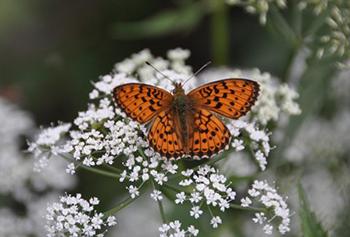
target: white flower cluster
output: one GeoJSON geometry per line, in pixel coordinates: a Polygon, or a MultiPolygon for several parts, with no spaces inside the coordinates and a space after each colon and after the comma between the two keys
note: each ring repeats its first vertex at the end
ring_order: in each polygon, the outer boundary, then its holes
{"type": "MultiPolygon", "coordinates": [[[[193,188],[190,193],[180,192],[176,194],[175,204],[182,204],[188,202],[192,204],[192,208],[189,215],[197,219],[203,214],[201,207],[204,203],[208,208],[217,207],[223,212],[230,207],[230,202],[234,201],[236,196],[236,192],[232,190],[227,182],[227,178],[223,175],[219,173],[216,169],[208,165],[204,165],[197,170],[190,169],[181,172],[183,179],[179,183],[179,185],[184,187],[193,188]]],[[[215,229],[221,222],[221,218],[217,216],[212,216],[211,224],[215,229]]]]}
{"type": "Polygon", "coordinates": [[[297,92],[286,84],[279,84],[277,79],[273,77],[268,73],[261,72],[259,69],[244,70],[224,68],[218,68],[214,69],[211,69],[204,72],[199,75],[199,79],[206,81],[209,79],[238,78],[248,78],[259,82],[260,88],[260,93],[255,105],[253,106],[251,115],[252,119],[257,120],[260,124],[265,125],[270,121],[277,121],[282,114],[293,115],[297,115],[301,113],[298,103],[295,101],[299,96],[297,92]]]}
{"type": "Polygon", "coordinates": [[[11,210],[3,208],[1,208],[0,211],[0,236],[28,236],[33,233],[33,229],[29,220],[28,219],[16,216],[11,210]]]}
{"type": "Polygon", "coordinates": [[[266,158],[267,158],[270,152],[271,148],[269,143],[270,139],[268,135],[264,130],[260,130],[255,127],[253,123],[248,123],[244,121],[240,120],[233,120],[227,126],[231,133],[234,138],[231,144],[233,148],[237,151],[241,151],[245,148],[244,139],[249,139],[248,145],[250,150],[253,151],[255,158],[259,165],[260,169],[264,171],[266,168],[267,162],[266,158]]]}
{"type": "Polygon", "coordinates": [[[247,12],[253,14],[258,14],[260,15],[259,19],[261,24],[266,24],[267,18],[267,14],[269,10],[271,3],[279,8],[285,8],[286,6],[286,0],[226,0],[226,2],[230,5],[236,6],[240,6],[244,7],[247,12]]]}
{"type": "Polygon", "coordinates": [[[182,223],[178,220],[176,220],[167,224],[163,224],[159,229],[160,235],[160,237],[186,237],[197,236],[199,232],[193,225],[192,227],[192,225],[187,228],[187,230],[181,228],[182,223]]]}
{"type": "Polygon", "coordinates": [[[47,222],[46,227],[48,232],[47,237],[66,236],[68,235],[72,237],[85,236],[96,236],[100,237],[104,236],[105,232],[103,228],[108,226],[109,227],[116,225],[116,221],[114,216],[110,216],[105,220],[103,213],[99,213],[94,210],[95,206],[99,204],[99,201],[95,196],[88,201],[82,198],[79,193],[75,196],[68,195],[60,197],[60,201],[52,204],[47,208],[47,213],[46,218],[47,222]]]}
{"type": "Polygon", "coordinates": [[[2,138],[0,140],[0,196],[2,196],[4,203],[19,202],[25,207],[27,211],[24,215],[18,216],[16,212],[9,207],[0,207],[0,236],[44,236],[45,231],[42,228],[43,217],[33,213],[40,213],[46,209],[46,201],[51,200],[61,190],[72,188],[75,184],[76,178],[68,175],[63,172],[65,168],[65,161],[57,159],[51,159],[48,165],[44,171],[39,173],[33,171],[34,162],[34,158],[27,153],[21,152],[22,146],[21,136],[30,136],[32,132],[35,132],[34,124],[30,116],[16,107],[0,98],[0,129],[0,134],[2,138]],[[35,203],[35,209],[32,209],[35,203]]]}
{"type": "Polygon", "coordinates": [[[57,155],[61,152],[62,148],[57,144],[62,138],[69,130],[72,124],[66,123],[64,124],[59,124],[58,126],[54,126],[47,128],[41,130],[37,137],[35,141],[29,143],[28,151],[33,153],[36,160],[34,164],[34,170],[40,172],[44,168],[48,166],[49,160],[52,155],[57,155]]]}
{"type": "Polygon", "coordinates": [[[241,199],[241,207],[248,207],[252,205],[254,201],[263,205],[263,207],[267,208],[270,215],[268,215],[264,212],[259,212],[255,213],[255,217],[253,218],[253,222],[258,224],[263,225],[263,231],[270,236],[273,232],[274,227],[271,222],[275,222],[278,227],[278,231],[282,234],[285,234],[290,231],[290,212],[286,202],[283,197],[282,197],[277,193],[276,189],[271,187],[266,181],[258,181],[256,180],[248,191],[249,196],[245,197],[241,199]]]}
{"type": "MultiPolygon", "coordinates": [[[[130,155],[124,163],[123,163],[126,169],[121,173],[121,178],[118,180],[123,183],[126,178],[129,183],[137,183],[135,182],[142,183],[138,186],[134,186],[133,184],[127,187],[132,198],[139,196],[139,190],[143,184],[151,178],[153,181],[159,185],[162,185],[168,181],[168,175],[172,174],[176,174],[178,167],[173,161],[167,160],[162,159],[159,154],[155,153],[152,149],[147,148],[143,151],[139,151],[139,156],[130,155]]],[[[156,200],[160,200],[160,195],[155,191],[151,197],[156,200]]]]}
{"type": "Polygon", "coordinates": [[[285,157],[290,161],[296,163],[314,162],[316,160],[320,160],[330,162],[334,162],[334,160],[329,158],[340,157],[347,154],[349,151],[350,138],[348,134],[350,133],[350,111],[343,111],[338,113],[336,117],[329,121],[325,119],[311,119],[304,122],[298,130],[296,135],[285,153],[285,157]]]}

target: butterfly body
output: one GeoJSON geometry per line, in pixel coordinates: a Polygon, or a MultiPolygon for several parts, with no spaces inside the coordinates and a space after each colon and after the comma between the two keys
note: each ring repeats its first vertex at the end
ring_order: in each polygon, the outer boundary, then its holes
{"type": "Polygon", "coordinates": [[[259,90],[259,85],[254,81],[243,79],[226,79],[206,84],[195,89],[186,94],[181,83],[174,83],[174,89],[172,93],[157,87],[149,85],[137,83],[130,83],[119,86],[114,89],[114,98],[118,106],[130,117],[143,124],[150,123],[150,127],[148,135],[148,140],[151,147],[162,155],[168,158],[177,158],[185,156],[191,156],[196,158],[203,157],[209,157],[228,147],[231,138],[231,134],[224,124],[216,115],[224,116],[232,119],[236,119],[247,113],[256,100],[259,90]]]}
{"type": "Polygon", "coordinates": [[[192,100],[186,95],[181,85],[174,88],[173,95],[174,99],[171,105],[171,112],[172,110],[175,122],[175,130],[183,145],[183,148],[186,154],[189,150],[189,145],[188,147],[190,136],[192,132],[193,117],[194,113],[192,100]]]}

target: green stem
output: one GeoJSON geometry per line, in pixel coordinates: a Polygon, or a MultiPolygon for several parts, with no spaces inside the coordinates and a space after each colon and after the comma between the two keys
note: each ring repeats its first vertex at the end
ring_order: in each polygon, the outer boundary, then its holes
{"type": "Polygon", "coordinates": [[[112,171],[114,171],[120,174],[121,173],[123,173],[121,172],[123,171],[118,168],[108,164],[103,164],[103,166],[112,171]]]}
{"type": "MultiPolygon", "coordinates": [[[[161,217],[163,223],[167,223],[167,222],[164,209],[163,204],[161,200],[157,200],[158,205],[161,217]]],[[[151,178],[151,182],[154,190],[156,189],[156,185],[154,181],[151,178]]]]}
{"type": "Polygon", "coordinates": [[[216,65],[227,65],[229,60],[229,33],[228,26],[229,28],[228,10],[224,0],[210,0],[211,7],[213,11],[211,21],[211,38],[212,42],[211,43],[212,47],[213,61],[216,65]]]}
{"type": "Polygon", "coordinates": [[[122,209],[126,207],[134,201],[142,195],[140,195],[133,198],[129,197],[127,198],[123,201],[113,208],[105,212],[104,213],[104,217],[107,217],[112,215],[116,213],[122,209]]]}
{"type": "Polygon", "coordinates": [[[116,178],[120,178],[121,176],[120,174],[114,173],[107,171],[96,168],[89,167],[87,166],[81,165],[80,167],[84,169],[92,172],[98,174],[109,177],[116,178]]]}
{"type": "Polygon", "coordinates": [[[329,15],[329,9],[327,9],[325,10],[317,16],[315,17],[313,22],[311,23],[309,27],[306,31],[304,35],[306,36],[304,37],[313,37],[322,27],[326,25],[325,23],[326,19],[329,15]]]}
{"type": "Polygon", "coordinates": [[[248,207],[242,207],[241,205],[235,204],[230,204],[230,207],[234,209],[241,210],[249,211],[260,212],[265,212],[268,211],[264,208],[248,207]]]}
{"type": "Polygon", "coordinates": [[[289,42],[291,46],[295,46],[300,40],[296,34],[290,26],[286,20],[282,15],[277,7],[272,5],[271,8],[271,17],[273,24],[276,28],[277,31],[285,38],[287,42],[289,42]]]}
{"type": "Polygon", "coordinates": [[[165,183],[164,182],[163,186],[175,192],[186,192],[184,193],[188,194],[190,193],[186,191],[181,189],[169,184],[165,183]]]}

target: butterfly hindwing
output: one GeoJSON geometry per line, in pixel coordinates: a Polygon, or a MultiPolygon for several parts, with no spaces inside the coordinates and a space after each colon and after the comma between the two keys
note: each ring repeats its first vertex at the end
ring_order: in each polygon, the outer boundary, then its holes
{"type": "Polygon", "coordinates": [[[171,110],[166,110],[159,113],[155,118],[151,126],[148,136],[149,143],[152,148],[163,156],[169,158],[177,158],[181,157],[184,153],[184,151],[180,137],[180,135],[176,132],[174,115],[171,110]]]}
{"type": "Polygon", "coordinates": [[[188,95],[194,102],[195,106],[208,109],[208,110],[213,111],[219,114],[232,119],[236,119],[246,114],[254,104],[258,96],[259,92],[259,84],[255,81],[244,79],[226,79],[218,81],[212,82],[201,86],[191,91],[188,95]]]}
{"type": "Polygon", "coordinates": [[[168,92],[160,88],[153,86],[144,84],[136,83],[128,83],[114,88],[114,99],[118,106],[130,117],[136,120],[141,123],[145,123],[149,121],[157,114],[165,108],[169,106],[172,100],[173,96],[168,92]]]}
{"type": "Polygon", "coordinates": [[[230,141],[231,135],[229,131],[221,120],[217,118],[214,114],[209,111],[205,109],[196,109],[194,116],[194,132],[189,141],[190,151],[190,155],[196,158],[203,157],[210,157],[214,154],[227,148],[230,141]]]}

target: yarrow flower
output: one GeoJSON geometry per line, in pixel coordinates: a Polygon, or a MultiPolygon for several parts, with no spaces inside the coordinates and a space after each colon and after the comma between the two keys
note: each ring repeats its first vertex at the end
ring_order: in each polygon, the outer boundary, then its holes
{"type": "Polygon", "coordinates": [[[101,237],[104,236],[105,232],[102,228],[113,226],[117,224],[114,216],[110,216],[104,221],[104,215],[95,211],[94,208],[100,202],[96,197],[92,198],[88,201],[82,198],[80,194],[76,194],[76,196],[69,195],[60,197],[60,201],[52,204],[47,208],[47,213],[46,218],[47,222],[46,227],[48,232],[47,236],[50,237],[59,236],[63,236],[68,235],[73,237],[84,236],[97,236],[101,237]]]}
{"type": "Polygon", "coordinates": [[[160,237],[182,237],[189,236],[189,237],[193,236],[197,236],[199,232],[198,229],[197,229],[193,226],[192,225],[187,228],[187,230],[183,229],[181,229],[182,224],[178,219],[167,224],[163,224],[159,229],[160,235],[160,237]]]}
{"type": "MultiPolygon", "coordinates": [[[[203,204],[209,208],[213,208],[217,207],[223,212],[230,207],[230,202],[234,201],[236,196],[236,192],[231,189],[229,185],[225,176],[221,174],[215,168],[205,165],[195,171],[190,169],[182,172],[183,178],[178,184],[185,187],[192,188],[192,191],[186,194],[182,192],[176,194],[177,199],[175,201],[176,204],[183,204],[187,202],[191,203],[193,206],[190,212],[190,216],[192,216],[196,219],[200,217],[203,212],[200,208],[203,204]]],[[[216,219],[211,221],[214,228],[216,228],[218,224],[221,224],[221,220],[219,216],[214,218],[216,219]]]]}
{"type": "Polygon", "coordinates": [[[37,137],[36,141],[29,143],[28,151],[33,153],[37,159],[34,165],[34,170],[39,172],[48,165],[51,155],[56,155],[64,151],[63,148],[58,145],[59,142],[65,134],[70,130],[71,124],[68,123],[64,124],[60,124],[57,126],[50,127],[42,130],[37,137]]]}
{"type": "Polygon", "coordinates": [[[257,212],[253,218],[253,222],[258,224],[263,225],[263,229],[264,233],[269,235],[273,233],[274,228],[272,223],[276,223],[277,229],[281,234],[285,234],[290,231],[290,212],[285,199],[278,194],[276,189],[272,187],[265,181],[258,181],[256,180],[248,191],[248,196],[241,199],[241,207],[249,207],[253,205],[257,206],[258,203],[268,210],[267,214],[264,212],[257,212]]]}

